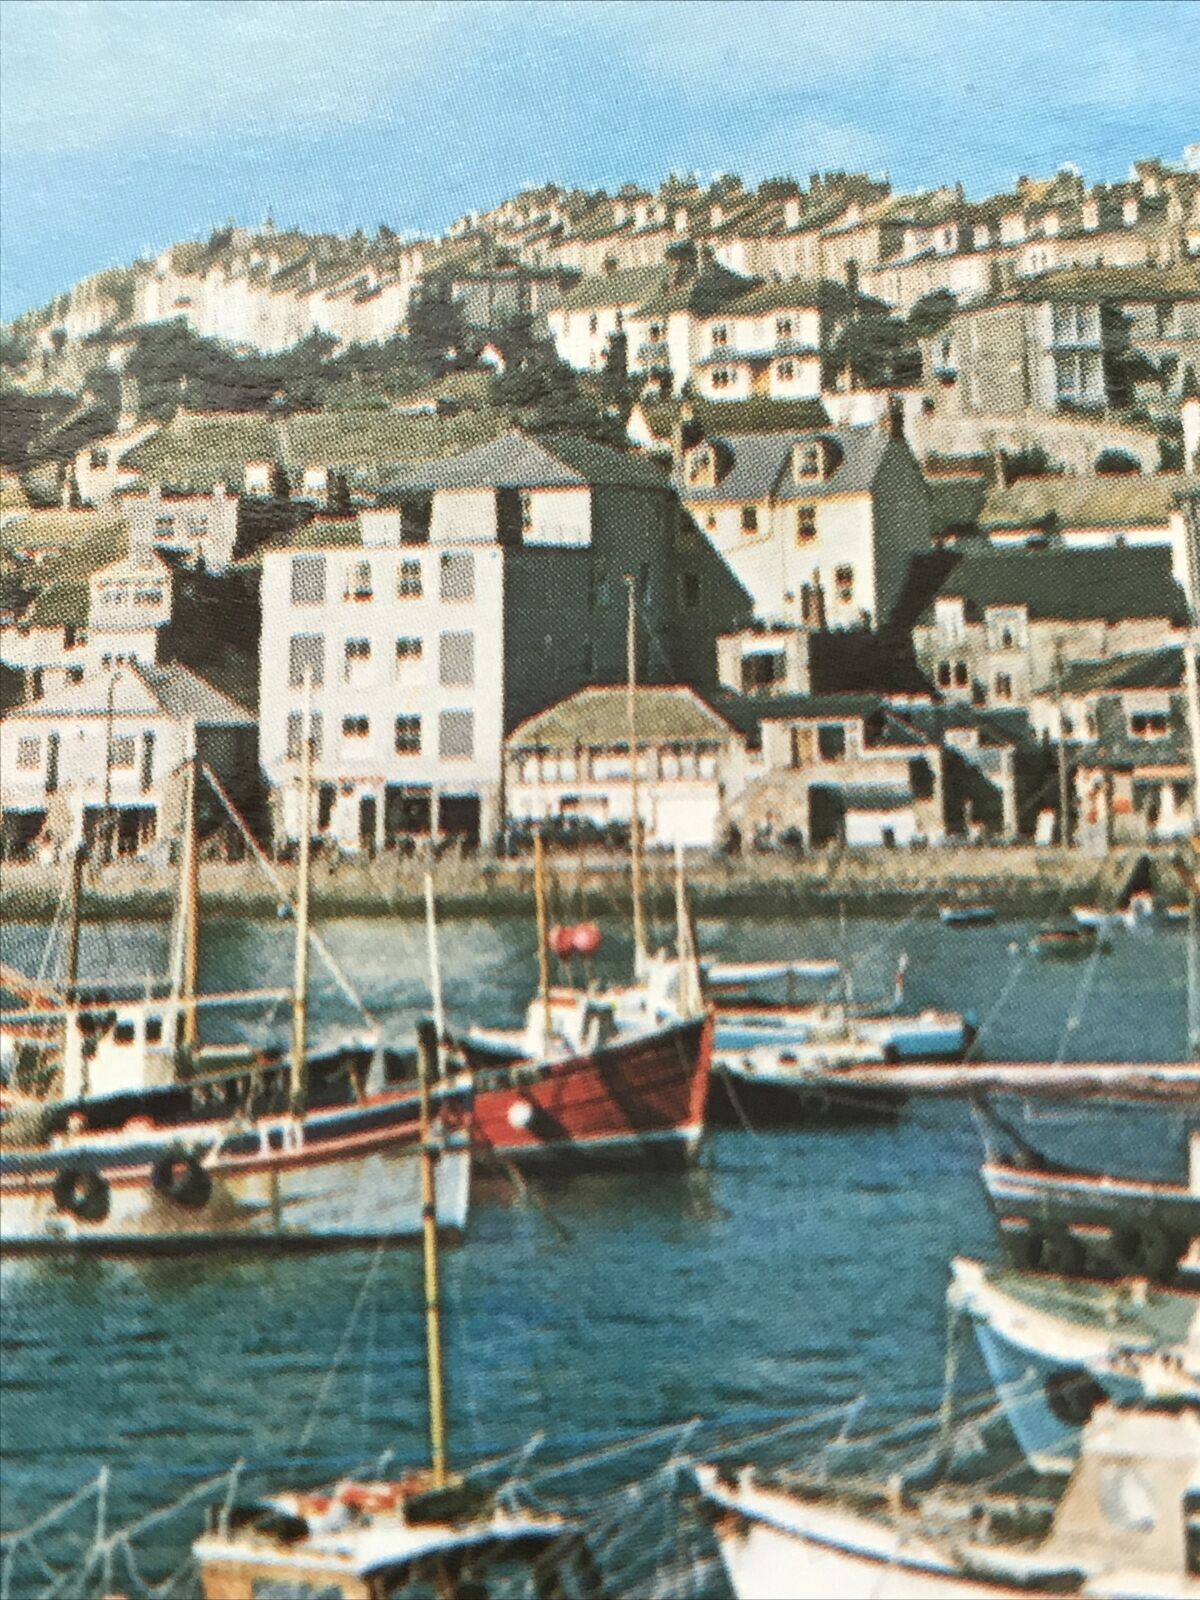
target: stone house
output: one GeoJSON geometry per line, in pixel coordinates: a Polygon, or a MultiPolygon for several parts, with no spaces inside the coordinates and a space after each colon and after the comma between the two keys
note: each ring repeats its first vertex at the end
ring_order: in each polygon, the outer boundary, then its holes
{"type": "Polygon", "coordinates": [[[239,498],[217,483],[210,494],[188,494],[172,492],[154,484],[146,494],[126,493],[120,498],[120,508],[129,525],[131,553],[162,551],[192,566],[202,566],[213,572],[222,572],[232,563],[237,534],[239,498]]]}
{"type": "Polygon", "coordinates": [[[1032,548],[974,553],[956,560],[912,628],[915,653],[923,671],[942,697],[978,706],[1005,708],[1029,707],[1036,696],[1052,691],[1059,666],[1158,647],[1177,639],[1188,618],[1184,592],[1172,573],[1172,552],[1164,547],[1115,547],[1092,549],[1032,548]]]}

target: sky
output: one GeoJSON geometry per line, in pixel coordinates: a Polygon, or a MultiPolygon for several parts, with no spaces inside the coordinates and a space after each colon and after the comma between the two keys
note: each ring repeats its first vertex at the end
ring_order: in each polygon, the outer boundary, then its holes
{"type": "Polygon", "coordinates": [[[40,305],[87,273],[134,260],[233,220],[335,231],[437,231],[466,210],[485,209],[523,185],[545,181],[610,189],[627,180],[654,185],[669,172],[738,172],[747,182],[838,166],[889,176],[898,190],[961,180],[973,197],[1074,162],[1089,180],[1122,178],[1135,156],[1179,158],[1183,145],[1200,139],[1200,5],[1187,0],[890,3],[886,0],[596,0],[575,4],[533,0],[0,0],[0,318],[40,305]]]}

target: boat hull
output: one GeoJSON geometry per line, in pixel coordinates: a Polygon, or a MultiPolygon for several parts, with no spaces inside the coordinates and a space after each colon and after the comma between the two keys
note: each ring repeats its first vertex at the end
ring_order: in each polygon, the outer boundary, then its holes
{"type": "Polygon", "coordinates": [[[729,1583],[737,1600],[872,1600],[928,1600],[932,1596],[960,1597],[964,1600],[991,1600],[1021,1594],[1026,1599],[1039,1591],[972,1579],[953,1569],[919,1533],[897,1531],[855,1515],[797,1501],[794,1497],[755,1488],[722,1489],[708,1477],[705,1503],[713,1518],[713,1531],[729,1583]]]}
{"type": "Polygon", "coordinates": [[[572,1170],[634,1165],[658,1167],[685,1165],[694,1157],[702,1134],[711,1060],[712,1026],[710,1018],[698,1018],[654,1031],[620,1038],[593,1052],[545,1062],[526,1062],[487,1068],[476,1074],[472,1134],[482,1166],[511,1163],[522,1167],[572,1170]]]}
{"type": "MultiPolygon", "coordinates": [[[[148,1136],[139,1142],[87,1139],[50,1151],[31,1151],[5,1157],[0,1175],[0,1250],[4,1253],[172,1253],[224,1248],[313,1248],[419,1238],[422,1223],[420,1139],[404,1100],[395,1108],[404,1121],[390,1124],[387,1103],[362,1107],[353,1115],[322,1117],[302,1126],[282,1119],[230,1137],[174,1144],[170,1154],[187,1163],[184,1184],[172,1192],[163,1182],[164,1145],[148,1136]],[[74,1179],[85,1204],[63,1194],[67,1177],[74,1179]]],[[[470,1150],[463,1137],[440,1154],[437,1172],[438,1228],[451,1238],[465,1233],[470,1193],[470,1150]]]]}
{"type": "Polygon", "coordinates": [[[815,1074],[747,1072],[730,1062],[718,1060],[713,1070],[706,1117],[711,1126],[759,1129],[770,1127],[832,1127],[894,1122],[900,1115],[908,1098],[903,1091],[874,1086],[864,1089],[815,1074]]]}
{"type": "MultiPolygon", "coordinates": [[[[912,1015],[861,1015],[837,1020],[837,1028],[848,1027],[856,1038],[887,1053],[888,1060],[937,1063],[961,1060],[973,1041],[976,1033],[970,1020],[956,1013],[930,1011],[912,1015]]],[[[819,1039],[828,1025],[819,1011],[785,1007],[718,1006],[715,1040],[715,1052],[752,1050],[766,1045],[800,1045],[819,1039]]]]}
{"type": "Polygon", "coordinates": [[[993,1161],[983,1165],[982,1176],[1007,1258],[1017,1267],[1054,1266],[1106,1276],[1140,1275],[1161,1282],[1174,1281],[1192,1240],[1200,1238],[1200,1194],[1180,1185],[1119,1179],[1110,1176],[1029,1168],[993,1161]]]}

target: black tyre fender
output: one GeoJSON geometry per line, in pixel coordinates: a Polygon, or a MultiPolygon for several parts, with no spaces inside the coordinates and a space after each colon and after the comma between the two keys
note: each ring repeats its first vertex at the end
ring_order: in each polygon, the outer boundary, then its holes
{"type": "Polygon", "coordinates": [[[1045,1381],[1044,1390],[1046,1401],[1051,1411],[1058,1420],[1072,1427],[1082,1427],[1087,1423],[1097,1406],[1107,1399],[1106,1393],[1091,1375],[1083,1368],[1064,1368],[1050,1374],[1045,1381]]]}
{"type": "Polygon", "coordinates": [[[157,1193],[186,1209],[199,1209],[208,1203],[212,1192],[212,1179],[193,1154],[179,1150],[166,1153],[155,1165],[152,1172],[152,1186],[157,1193]]]}
{"type": "Polygon", "coordinates": [[[101,1174],[90,1168],[68,1167],[60,1171],[54,1181],[52,1193],[55,1207],[59,1211],[73,1216],[82,1221],[94,1223],[102,1222],[108,1216],[111,1206],[111,1192],[108,1184],[101,1174]]]}

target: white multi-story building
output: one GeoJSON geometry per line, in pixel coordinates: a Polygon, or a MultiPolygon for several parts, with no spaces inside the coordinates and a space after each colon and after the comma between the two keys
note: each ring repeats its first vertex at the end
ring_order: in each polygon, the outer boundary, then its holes
{"type": "Polygon", "coordinates": [[[672,488],[652,465],[583,440],[559,437],[546,445],[515,432],[453,458],[415,468],[393,493],[394,508],[365,512],[354,526],[315,522],[263,557],[260,695],[262,763],[275,797],[276,835],[295,838],[306,680],[310,682],[316,781],[321,791],[316,826],[349,848],[379,848],[403,836],[430,833],[491,839],[501,823],[503,737],[521,720],[588,683],[621,681],[625,674],[627,574],[634,579],[641,617],[639,674],[647,681],[715,681],[715,635],[741,623],[748,611],[745,594],[705,541],[683,528],[672,488]]]}

